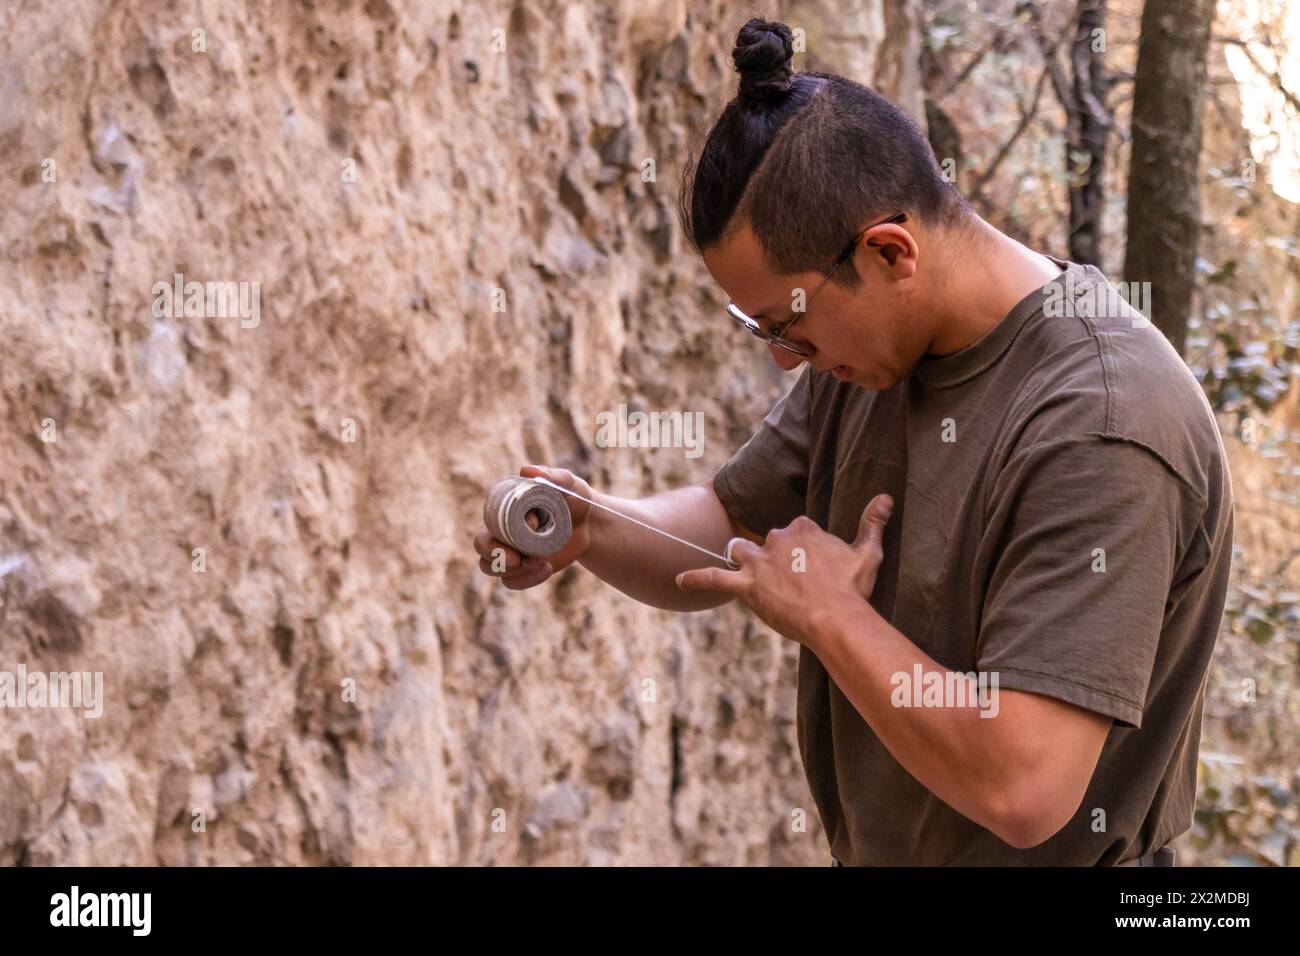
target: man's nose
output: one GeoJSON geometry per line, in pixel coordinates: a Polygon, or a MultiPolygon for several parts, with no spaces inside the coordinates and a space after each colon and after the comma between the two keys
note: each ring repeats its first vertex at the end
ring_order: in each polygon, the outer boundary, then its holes
{"type": "Polygon", "coordinates": [[[784,371],[790,371],[798,367],[805,360],[805,358],[779,346],[768,344],[767,346],[775,363],[784,371]]]}

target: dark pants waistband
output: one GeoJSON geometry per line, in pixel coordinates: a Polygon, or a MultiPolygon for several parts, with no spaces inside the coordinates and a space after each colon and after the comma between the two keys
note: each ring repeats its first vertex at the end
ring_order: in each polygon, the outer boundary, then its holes
{"type": "MultiPolygon", "coordinates": [[[[1176,851],[1166,846],[1137,858],[1116,864],[1118,866],[1165,866],[1169,867],[1176,866],[1176,851]]],[[[831,866],[844,866],[839,860],[833,857],[831,866]]]]}
{"type": "Polygon", "coordinates": [[[1162,866],[1171,867],[1176,866],[1176,851],[1166,846],[1134,859],[1121,862],[1117,866],[1162,866]]]}

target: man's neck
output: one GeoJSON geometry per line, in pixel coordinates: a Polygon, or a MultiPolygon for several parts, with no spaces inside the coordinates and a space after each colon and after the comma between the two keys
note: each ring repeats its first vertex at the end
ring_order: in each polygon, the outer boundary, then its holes
{"type": "Polygon", "coordinates": [[[979,219],[975,226],[951,252],[947,269],[950,280],[943,287],[934,309],[938,321],[926,355],[939,356],[951,354],[976,342],[1005,318],[1020,301],[1061,274],[1060,268],[1050,260],[997,230],[979,219]]]}

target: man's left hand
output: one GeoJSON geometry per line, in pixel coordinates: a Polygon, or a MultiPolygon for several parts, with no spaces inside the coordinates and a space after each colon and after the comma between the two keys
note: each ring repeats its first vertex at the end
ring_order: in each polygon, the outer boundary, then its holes
{"type": "Polygon", "coordinates": [[[802,515],[787,527],[770,532],[761,546],[743,539],[735,541],[731,558],[741,566],[737,572],[714,567],[681,572],[676,581],[684,589],[718,590],[739,598],[763,621],[785,637],[806,645],[815,634],[815,624],[823,614],[847,601],[865,602],[871,595],[883,555],[882,536],[894,504],[890,496],[882,493],[871,500],[862,515],[856,540],[851,545],[820,529],[814,521],[802,515]]]}

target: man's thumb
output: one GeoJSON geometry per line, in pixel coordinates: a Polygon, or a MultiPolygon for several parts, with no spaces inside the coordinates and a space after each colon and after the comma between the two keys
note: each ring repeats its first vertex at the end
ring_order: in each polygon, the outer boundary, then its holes
{"type": "Polygon", "coordinates": [[[894,499],[887,494],[880,494],[871,499],[862,514],[856,539],[854,543],[854,548],[863,548],[872,544],[881,545],[883,532],[892,512],[894,499]]]}
{"type": "MultiPolygon", "coordinates": [[[[523,477],[534,477],[544,479],[560,487],[576,493],[584,492],[580,479],[572,472],[566,469],[545,466],[529,465],[520,470],[523,477]]],[[[575,499],[566,499],[571,511],[575,506],[575,499]]]]}

